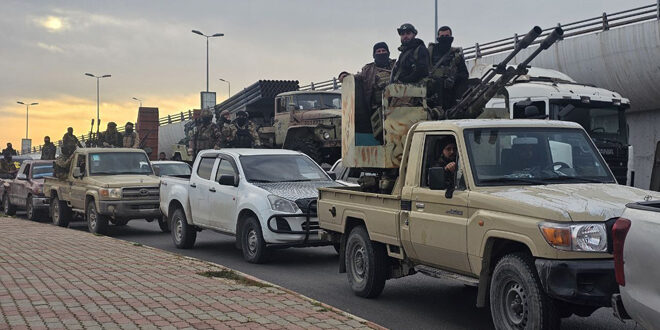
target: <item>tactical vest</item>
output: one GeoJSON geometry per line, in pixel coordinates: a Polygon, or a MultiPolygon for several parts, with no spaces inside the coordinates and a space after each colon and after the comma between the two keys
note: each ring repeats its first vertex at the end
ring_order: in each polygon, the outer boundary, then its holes
{"type": "Polygon", "coordinates": [[[454,77],[458,71],[458,67],[462,58],[462,49],[460,48],[451,47],[447,54],[442,57],[439,61],[446,62],[446,58],[449,57],[449,65],[443,65],[433,61],[433,52],[435,48],[433,43],[428,46],[429,56],[431,60],[430,73],[430,78],[437,79],[450,77],[454,77]]]}
{"type": "Polygon", "coordinates": [[[200,127],[197,133],[196,140],[195,139],[196,145],[196,150],[200,150],[213,148],[215,143],[213,134],[214,136],[213,124],[208,124],[210,125],[200,127]]]}
{"type": "Polygon", "coordinates": [[[382,102],[382,93],[384,89],[389,83],[389,81],[392,71],[391,69],[376,67],[375,70],[376,81],[374,87],[374,92],[372,96],[372,106],[380,106],[382,102]]]}
{"type": "Polygon", "coordinates": [[[250,148],[252,147],[253,139],[249,130],[249,128],[246,124],[246,127],[243,128],[236,126],[237,130],[236,131],[235,136],[232,142],[232,146],[235,148],[250,148]]]}

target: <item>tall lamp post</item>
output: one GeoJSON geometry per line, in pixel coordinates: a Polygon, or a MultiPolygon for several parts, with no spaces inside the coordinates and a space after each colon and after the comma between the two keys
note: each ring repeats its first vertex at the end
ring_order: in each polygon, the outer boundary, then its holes
{"type": "Polygon", "coordinates": [[[29,106],[39,105],[36,102],[32,103],[25,103],[21,101],[17,101],[18,104],[21,104],[26,106],[26,136],[25,138],[27,141],[28,137],[28,131],[29,113],[29,106]]]}
{"type": "Polygon", "coordinates": [[[97,76],[90,73],[85,73],[85,75],[91,77],[96,78],[97,82],[97,131],[97,138],[99,133],[100,127],[100,123],[99,104],[99,80],[102,78],[108,78],[112,76],[109,74],[104,75],[100,76],[97,76]]]}
{"type": "Polygon", "coordinates": [[[220,37],[225,35],[222,33],[218,33],[211,35],[206,35],[201,32],[197,30],[192,30],[193,33],[206,37],[206,59],[207,57],[206,66],[206,92],[210,91],[209,90],[209,46],[208,48],[209,42],[209,38],[216,37],[220,37]]]}
{"type": "Polygon", "coordinates": [[[219,79],[219,80],[227,83],[228,85],[228,97],[231,97],[231,95],[230,82],[224,79],[220,78],[219,79]]]}
{"type": "Polygon", "coordinates": [[[139,103],[139,107],[142,107],[142,100],[135,97],[132,97],[132,99],[138,101],[139,103]]]}

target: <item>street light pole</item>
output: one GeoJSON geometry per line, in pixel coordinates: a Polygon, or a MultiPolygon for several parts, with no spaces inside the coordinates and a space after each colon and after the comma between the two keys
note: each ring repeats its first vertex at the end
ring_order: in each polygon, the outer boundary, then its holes
{"type": "Polygon", "coordinates": [[[100,127],[100,103],[99,86],[99,82],[101,78],[108,78],[112,76],[109,74],[98,76],[95,75],[90,73],[85,73],[86,76],[90,76],[91,77],[96,78],[97,88],[97,138],[99,133],[100,127]]]}
{"type": "Polygon", "coordinates": [[[220,37],[225,35],[222,33],[216,33],[212,35],[206,35],[201,32],[197,30],[192,30],[193,33],[200,35],[206,38],[206,92],[210,91],[209,90],[209,38],[216,37],[220,37]]]}
{"type": "Polygon", "coordinates": [[[227,83],[228,85],[228,97],[231,97],[231,95],[230,82],[224,79],[220,78],[219,79],[219,80],[227,83]]]}
{"type": "Polygon", "coordinates": [[[26,136],[25,138],[27,141],[28,137],[28,132],[29,114],[29,106],[39,105],[36,102],[32,103],[25,103],[21,101],[17,101],[18,104],[21,104],[26,106],[26,136]]]}
{"type": "Polygon", "coordinates": [[[132,97],[133,100],[139,101],[139,106],[141,109],[142,105],[142,100],[135,97],[132,97]]]}

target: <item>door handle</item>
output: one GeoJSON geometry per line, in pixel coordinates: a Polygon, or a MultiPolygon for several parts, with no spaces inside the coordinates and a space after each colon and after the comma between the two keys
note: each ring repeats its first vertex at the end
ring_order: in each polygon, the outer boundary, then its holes
{"type": "Polygon", "coordinates": [[[190,187],[195,188],[196,188],[196,184],[195,183],[191,183],[190,186],[190,187]]]}
{"type": "Polygon", "coordinates": [[[210,190],[208,191],[212,192],[216,192],[216,189],[213,187],[212,187],[208,189],[210,190]]]}
{"type": "Polygon", "coordinates": [[[423,209],[425,206],[425,204],[420,202],[416,202],[416,204],[415,204],[418,209],[423,209]]]}

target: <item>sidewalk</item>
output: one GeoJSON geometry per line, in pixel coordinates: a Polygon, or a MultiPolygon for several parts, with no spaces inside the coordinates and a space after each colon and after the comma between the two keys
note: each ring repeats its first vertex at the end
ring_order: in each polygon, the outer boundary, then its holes
{"type": "Polygon", "coordinates": [[[214,264],[111,238],[26,220],[1,217],[0,222],[0,329],[92,328],[115,329],[244,328],[292,329],[333,328],[379,328],[379,326],[287,290],[214,264]]]}

